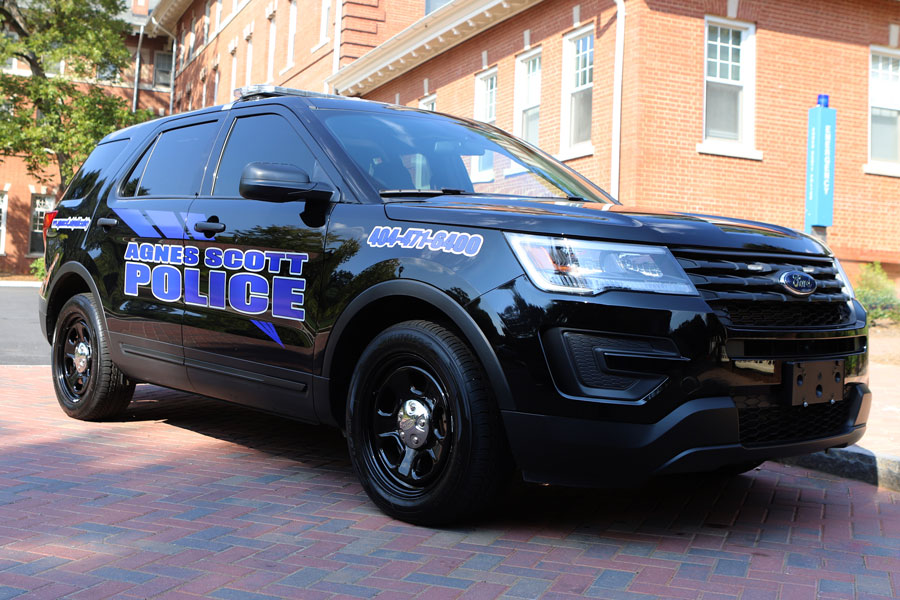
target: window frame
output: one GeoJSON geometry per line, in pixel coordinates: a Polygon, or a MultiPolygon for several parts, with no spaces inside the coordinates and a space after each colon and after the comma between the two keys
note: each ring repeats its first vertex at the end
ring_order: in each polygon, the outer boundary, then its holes
{"type": "Polygon", "coordinates": [[[158,50],[154,52],[154,72],[153,87],[161,87],[170,89],[172,84],[172,77],[174,69],[174,58],[171,52],[158,50]],[[165,83],[158,81],[159,66],[158,61],[158,57],[161,55],[169,55],[170,59],[170,66],[168,71],[169,75],[169,81],[165,83]]]}
{"type": "Polygon", "coordinates": [[[542,47],[538,46],[516,56],[515,84],[514,89],[514,113],[513,134],[517,137],[524,140],[522,119],[526,110],[536,107],[540,110],[543,97],[542,91],[543,77],[542,47]],[[536,104],[525,105],[525,98],[528,93],[528,64],[535,58],[541,59],[541,66],[538,83],[538,100],[536,104]]]}
{"type": "Polygon", "coordinates": [[[329,41],[328,31],[329,29],[329,25],[332,19],[333,4],[333,0],[322,0],[320,4],[320,21],[319,40],[313,51],[321,47],[329,41]]]}
{"type": "MultiPolygon", "coordinates": [[[[873,160],[871,155],[872,145],[872,107],[893,110],[900,110],[900,95],[892,102],[884,102],[881,97],[875,98],[876,94],[880,97],[879,90],[873,90],[871,70],[872,58],[875,55],[885,56],[894,59],[900,59],[900,50],[882,46],[870,45],[867,66],[868,79],[867,136],[867,161],[863,168],[864,173],[868,174],[895,177],[900,177],[900,161],[891,161],[873,160]]],[[[900,82],[896,87],[900,92],[900,82]]],[[[889,95],[889,92],[884,94],[889,95]]]]}
{"type": "Polygon", "coordinates": [[[704,19],[701,54],[702,58],[702,91],[703,97],[702,106],[701,141],[696,144],[696,151],[701,154],[717,155],[761,161],[764,153],[756,148],[756,28],[755,24],[731,19],[706,15],[704,19]],[[740,64],[742,92],[740,121],[741,139],[733,140],[706,137],[707,109],[707,48],[710,26],[741,30],[741,60],[740,64]]]}
{"type": "Polygon", "coordinates": [[[52,194],[42,193],[31,193],[29,228],[29,243],[27,256],[31,257],[38,256],[43,256],[46,247],[42,241],[42,248],[38,251],[32,250],[32,239],[35,233],[40,233],[43,237],[43,220],[47,212],[53,210],[53,204],[56,198],[52,194]],[[48,204],[47,208],[41,216],[37,224],[38,228],[35,230],[35,216],[38,199],[46,200],[48,204]]]}
{"type": "MultiPolygon", "coordinates": [[[[475,86],[473,116],[475,120],[490,125],[496,125],[497,117],[497,97],[499,90],[498,68],[495,66],[475,74],[475,86]],[[486,84],[490,79],[494,79],[493,98],[493,117],[488,120],[488,99],[489,91],[486,84]]],[[[472,157],[477,166],[472,169],[472,174],[470,178],[472,183],[486,183],[494,180],[494,174],[493,161],[490,169],[480,169],[481,157],[472,157]]]]}
{"type": "Polygon", "coordinates": [[[436,112],[436,105],[437,93],[432,93],[425,96],[418,101],[418,108],[421,110],[426,110],[432,112],[436,112]]]}
{"type": "MultiPolygon", "coordinates": [[[[596,39],[595,24],[590,22],[567,33],[563,37],[561,101],[560,108],[560,134],[559,151],[556,158],[562,161],[594,155],[594,150],[591,136],[588,141],[575,144],[569,144],[569,135],[572,119],[571,98],[574,93],[588,88],[584,86],[576,90],[572,80],[575,76],[576,41],[588,35],[594,36],[594,50],[596,54],[596,39]]],[[[592,119],[593,113],[594,96],[592,91],[592,119]]],[[[593,74],[590,88],[594,88],[593,74]]]]}

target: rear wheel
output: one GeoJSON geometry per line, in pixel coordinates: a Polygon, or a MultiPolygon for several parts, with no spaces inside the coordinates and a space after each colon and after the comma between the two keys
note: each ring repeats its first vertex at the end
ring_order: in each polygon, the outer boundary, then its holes
{"type": "Polygon", "coordinates": [[[380,334],[370,343],[359,360],[351,382],[347,413],[348,444],[354,468],[366,492],[383,511],[396,518],[419,524],[439,524],[461,519],[489,506],[506,483],[511,465],[498,411],[480,364],[466,345],[449,330],[428,321],[408,321],[391,327],[380,334]]]}
{"type": "Polygon", "coordinates": [[[100,308],[91,294],[79,294],[68,300],[58,315],[52,346],[52,369],[54,386],[60,406],[71,417],[83,420],[97,420],[110,417],[125,410],[132,397],[135,387],[112,362],[109,357],[107,336],[101,317],[100,308]]]}

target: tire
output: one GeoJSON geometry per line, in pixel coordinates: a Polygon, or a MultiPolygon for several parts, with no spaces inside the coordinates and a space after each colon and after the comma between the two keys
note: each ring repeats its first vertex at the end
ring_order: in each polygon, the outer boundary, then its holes
{"type": "Polygon", "coordinates": [[[499,412],[482,368],[470,349],[456,335],[439,325],[426,321],[408,321],[390,327],[376,336],[360,357],[351,380],[346,416],[347,439],[353,467],[365,491],[380,510],[395,518],[420,525],[439,525],[467,518],[489,507],[506,485],[512,466],[499,412]]]}
{"type": "Polygon", "coordinates": [[[101,318],[101,309],[92,295],[87,293],[74,296],[65,303],[58,316],[53,338],[51,364],[54,387],[60,406],[68,416],[81,420],[102,420],[123,412],[131,400],[135,386],[110,360],[108,346],[108,337],[101,318]]]}

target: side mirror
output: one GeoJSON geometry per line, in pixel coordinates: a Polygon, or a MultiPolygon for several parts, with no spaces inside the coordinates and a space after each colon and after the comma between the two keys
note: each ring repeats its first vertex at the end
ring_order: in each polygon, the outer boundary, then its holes
{"type": "Polygon", "coordinates": [[[311,182],[309,176],[305,171],[294,165],[277,163],[253,162],[246,165],[242,172],[239,187],[239,192],[242,197],[249,199],[278,202],[306,199],[330,199],[334,191],[328,184],[311,182]]]}

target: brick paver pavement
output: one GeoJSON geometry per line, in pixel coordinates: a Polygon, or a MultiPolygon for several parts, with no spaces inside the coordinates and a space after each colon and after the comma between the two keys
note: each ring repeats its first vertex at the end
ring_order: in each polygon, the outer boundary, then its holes
{"type": "Polygon", "coordinates": [[[441,529],[415,527],[384,517],[367,499],[349,468],[344,442],[337,431],[295,423],[189,395],[142,385],[126,416],[117,422],[87,423],[67,419],[55,403],[46,367],[0,367],[0,598],[196,598],[202,596],[223,599],[361,597],[412,598],[654,598],[888,598],[900,596],[900,493],[771,462],[749,475],[728,480],[694,477],[668,479],[638,490],[574,490],[518,485],[510,490],[503,509],[464,527],[441,529]]]}

